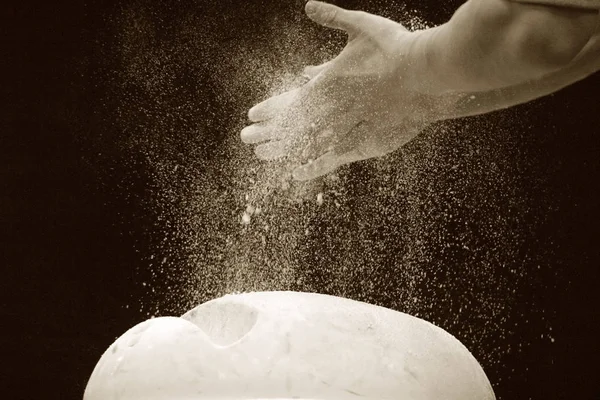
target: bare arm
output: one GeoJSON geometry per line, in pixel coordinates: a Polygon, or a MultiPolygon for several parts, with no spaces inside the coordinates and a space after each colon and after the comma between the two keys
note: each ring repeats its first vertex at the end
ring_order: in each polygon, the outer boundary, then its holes
{"type": "Polygon", "coordinates": [[[311,67],[307,73],[310,80],[301,87],[258,104],[248,114],[254,124],[244,129],[240,135],[246,143],[257,143],[256,154],[262,159],[275,159],[283,157],[298,163],[291,172],[295,180],[307,180],[323,175],[345,164],[390,153],[414,137],[424,125],[436,120],[491,111],[546,94],[590,74],[597,66],[597,42],[590,41],[599,12],[518,3],[507,0],[469,0],[448,23],[436,28],[411,33],[396,22],[371,14],[343,9],[330,4],[309,1],[306,6],[307,15],[314,21],[326,27],[344,30],[350,39],[341,53],[323,65],[311,67]],[[566,75],[552,75],[564,71],[566,75]]]}
{"type": "Polygon", "coordinates": [[[413,49],[422,68],[418,71],[425,71],[428,84],[427,91],[432,94],[452,92],[474,92],[487,91],[518,84],[543,77],[568,65],[587,43],[595,30],[599,10],[591,10],[520,3],[507,0],[470,0],[459,8],[449,22],[438,27],[418,32],[420,36],[415,42],[413,49]]]}
{"type": "MultiPolygon", "coordinates": [[[[562,89],[600,70],[600,32],[598,32],[567,67],[536,80],[528,81],[520,84],[482,93],[466,93],[460,94],[461,100],[457,103],[448,98],[450,106],[445,108],[446,114],[441,114],[440,119],[458,118],[483,114],[525,103],[550,94],[562,89]]],[[[455,93],[449,96],[456,96],[455,93]]]]}

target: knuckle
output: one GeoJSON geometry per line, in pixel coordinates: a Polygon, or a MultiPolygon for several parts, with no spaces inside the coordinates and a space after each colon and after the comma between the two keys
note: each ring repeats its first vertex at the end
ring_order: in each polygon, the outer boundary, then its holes
{"type": "Polygon", "coordinates": [[[352,11],[354,21],[360,24],[362,22],[369,17],[369,14],[363,11],[352,11]]]}
{"type": "Polygon", "coordinates": [[[323,19],[324,23],[330,25],[328,24],[333,24],[338,18],[338,10],[334,8],[332,8],[325,13],[323,19]]]}

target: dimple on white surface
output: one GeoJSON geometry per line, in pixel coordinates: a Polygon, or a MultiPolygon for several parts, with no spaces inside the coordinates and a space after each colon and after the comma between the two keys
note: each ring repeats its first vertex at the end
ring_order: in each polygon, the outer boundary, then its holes
{"type": "Polygon", "coordinates": [[[445,331],[423,320],[381,307],[333,296],[292,292],[257,292],[226,296],[200,305],[179,318],[165,317],[146,321],[128,331],[105,352],[94,371],[86,389],[84,400],[141,399],[155,400],[291,398],[343,400],[347,399],[410,400],[446,399],[451,400],[492,400],[494,396],[485,374],[475,359],[461,343],[445,331]]]}

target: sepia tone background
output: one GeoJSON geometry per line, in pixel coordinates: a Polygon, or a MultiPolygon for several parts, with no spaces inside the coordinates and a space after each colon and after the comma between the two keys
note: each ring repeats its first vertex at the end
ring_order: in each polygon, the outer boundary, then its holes
{"type": "MultiPolygon", "coordinates": [[[[91,371],[108,344],[132,326],[152,316],[181,314],[192,306],[225,293],[248,290],[299,290],[333,294],[382,305],[432,321],[460,339],[481,362],[500,399],[600,399],[597,382],[599,249],[598,210],[599,152],[597,95],[600,81],[597,74],[553,96],[499,113],[433,125],[402,150],[386,158],[347,166],[332,178],[289,188],[278,180],[279,164],[262,165],[238,139],[247,109],[270,94],[292,87],[304,64],[323,62],[342,48],[345,36],[315,26],[302,15],[302,1],[126,1],[115,4],[105,1],[17,4],[3,13],[3,117],[0,227],[3,277],[0,281],[3,368],[0,374],[2,393],[9,399],[80,399],[91,371]],[[240,222],[245,211],[253,214],[250,225],[240,222]]],[[[445,22],[462,2],[377,0],[336,2],[342,6],[382,14],[414,28],[445,22]]]]}

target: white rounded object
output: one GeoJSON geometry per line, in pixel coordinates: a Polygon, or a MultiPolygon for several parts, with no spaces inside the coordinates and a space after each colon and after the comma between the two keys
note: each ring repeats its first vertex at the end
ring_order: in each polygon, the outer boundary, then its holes
{"type": "Polygon", "coordinates": [[[486,375],[474,357],[457,339],[442,329],[422,319],[381,307],[339,297],[309,293],[285,292],[256,292],[225,296],[200,305],[179,318],[165,317],[148,320],[127,331],[103,355],[94,370],[86,388],[84,400],[190,400],[245,399],[404,400],[494,400],[495,396],[486,375]]]}

